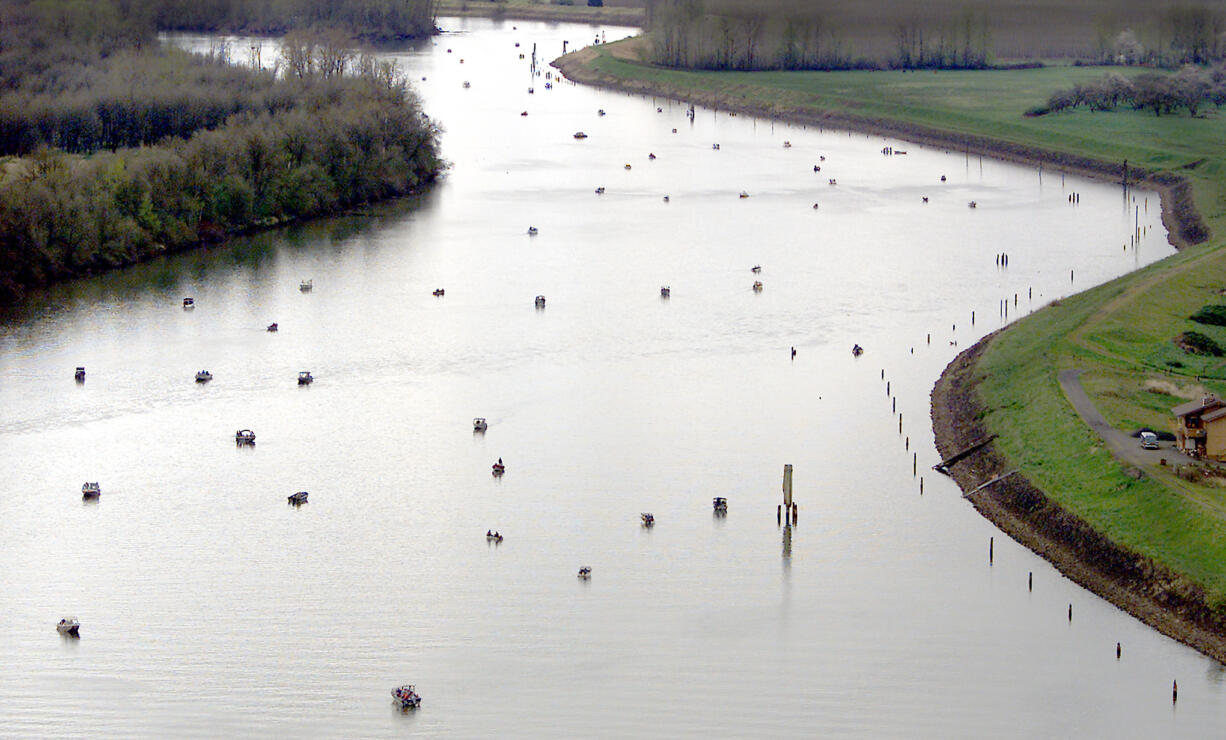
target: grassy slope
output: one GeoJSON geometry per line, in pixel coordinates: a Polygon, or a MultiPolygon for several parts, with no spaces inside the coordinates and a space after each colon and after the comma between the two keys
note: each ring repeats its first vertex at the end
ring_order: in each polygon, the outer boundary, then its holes
{"type": "Polygon", "coordinates": [[[1111,423],[1128,430],[1143,424],[1160,429],[1171,428],[1169,408],[1185,399],[1145,389],[1145,380],[1166,381],[1187,394],[1199,386],[1226,393],[1226,364],[1220,359],[1191,359],[1170,343],[1175,335],[1194,327],[1226,343],[1226,328],[1200,327],[1185,318],[1206,302],[1226,302],[1216,291],[1226,286],[1226,149],[1226,116],[1211,110],[1202,119],[1135,112],[1093,113],[1087,111],[1025,119],[1022,112],[1045,101],[1050,92],[1101,76],[1103,69],[1074,67],[982,72],[709,73],[661,69],[636,63],[629,49],[608,45],[588,63],[603,74],[678,88],[714,91],[730,103],[835,111],[969,134],[1150,168],[1176,170],[1192,180],[1197,205],[1213,235],[1209,242],[1028,317],[995,340],[979,366],[987,375],[980,389],[988,410],[986,423],[1000,435],[999,449],[1052,497],[1116,541],[1149,556],[1207,588],[1214,603],[1226,603],[1226,487],[1191,484],[1158,470],[1140,481],[1127,476],[1068,405],[1055,380],[1058,368],[1083,367],[1085,385],[1111,423]]]}

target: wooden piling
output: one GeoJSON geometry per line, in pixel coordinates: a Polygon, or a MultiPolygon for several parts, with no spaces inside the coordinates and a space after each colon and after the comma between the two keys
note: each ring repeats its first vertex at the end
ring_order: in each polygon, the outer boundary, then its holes
{"type": "Polygon", "coordinates": [[[917,453],[913,453],[913,477],[917,476],[917,453]]]}
{"type": "Polygon", "coordinates": [[[909,434],[905,439],[905,450],[909,450],[909,434]]]}
{"type": "Polygon", "coordinates": [[[1028,572],[1028,591],[1033,592],[1033,572],[1028,572]]]}
{"type": "Polygon", "coordinates": [[[994,561],[994,537],[989,537],[989,564],[992,565],[994,561]]]}
{"type": "Polygon", "coordinates": [[[1122,650],[1120,641],[1116,643],[1116,655],[1117,661],[1120,660],[1122,650]]]}
{"type": "Polygon", "coordinates": [[[790,510],[793,504],[792,491],[792,484],[793,466],[790,464],[785,464],[784,469],[782,486],[784,495],[783,506],[790,510]]]}
{"type": "Polygon", "coordinates": [[[924,478],[921,476],[919,480],[919,487],[920,495],[922,495],[924,490],[924,478]]]}
{"type": "Polygon", "coordinates": [[[1071,624],[1072,619],[1072,615],[1073,609],[1071,602],[1068,606],[1068,619],[1071,624]]]}
{"type": "Polygon", "coordinates": [[[1177,680],[1173,680],[1172,689],[1172,703],[1177,702],[1178,694],[1178,689],[1177,680]]]}
{"type": "Polygon", "coordinates": [[[975,323],[975,313],[973,310],[971,313],[971,321],[973,327],[975,323]]]}
{"type": "Polygon", "coordinates": [[[896,413],[896,397],[892,397],[892,413],[896,413]]]}

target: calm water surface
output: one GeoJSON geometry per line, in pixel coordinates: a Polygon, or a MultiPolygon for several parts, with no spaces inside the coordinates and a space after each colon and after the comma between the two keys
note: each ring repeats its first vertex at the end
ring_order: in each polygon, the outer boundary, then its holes
{"type": "Polygon", "coordinates": [[[1071,583],[976,515],[949,480],[935,474],[928,391],[957,351],[1010,318],[1168,255],[1156,196],[863,135],[801,128],[685,107],[532,78],[521,52],[550,56],[622,29],[452,19],[437,43],[395,54],[446,131],[447,178],[423,198],[271,233],[50,291],[0,328],[0,734],[19,737],[306,736],[334,737],[493,736],[1213,737],[1226,731],[1226,690],[1220,665],[1158,634],[1071,583]],[[800,524],[781,530],[774,518],[784,463],[794,464],[800,524]],[[387,691],[413,681],[426,699],[418,713],[395,711],[387,691]],[[60,639],[53,624],[68,613],[82,619],[80,640],[60,639]],[[235,449],[233,430],[251,427],[259,436],[255,449],[235,449]],[[81,503],[82,481],[101,482],[101,502],[81,503]],[[712,518],[711,497],[729,498],[727,519],[712,518]],[[294,510],[284,497],[308,489],[311,503],[294,510]],[[316,384],[298,388],[296,371],[312,370],[316,384]],[[900,436],[882,371],[904,421],[900,436]],[[474,415],[490,419],[485,435],[471,432],[474,415]],[[489,474],[497,457],[509,467],[500,481],[489,474]],[[641,511],[656,514],[654,530],[639,527],[641,511]],[[490,527],[506,535],[500,547],[485,542],[490,527]],[[216,375],[207,386],[192,381],[202,367],[216,375]],[[1134,218],[1147,234],[1132,246],[1134,218]]]}

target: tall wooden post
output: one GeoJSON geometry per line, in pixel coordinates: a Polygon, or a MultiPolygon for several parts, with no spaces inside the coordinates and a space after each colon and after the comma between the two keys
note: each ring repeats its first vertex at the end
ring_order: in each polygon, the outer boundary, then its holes
{"type": "Polygon", "coordinates": [[[783,508],[785,513],[790,514],[792,509],[793,497],[792,482],[793,466],[790,464],[785,464],[784,468],[782,488],[784,497],[783,502],[783,508]]]}

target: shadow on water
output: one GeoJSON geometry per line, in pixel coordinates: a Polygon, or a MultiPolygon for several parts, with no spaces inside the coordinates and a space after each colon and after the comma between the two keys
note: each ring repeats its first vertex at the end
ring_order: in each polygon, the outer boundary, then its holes
{"type": "Polygon", "coordinates": [[[205,245],[101,274],[67,281],[32,291],[21,305],[0,308],[0,329],[50,321],[81,306],[105,303],[132,303],[151,298],[176,302],[190,293],[192,285],[206,283],[223,273],[239,273],[254,283],[271,274],[283,253],[302,253],[324,249],[338,256],[354,247],[355,240],[412,217],[416,212],[432,208],[436,200],[432,189],[423,194],[362,206],[340,215],[294,223],[278,228],[237,236],[221,244],[205,245]]]}

